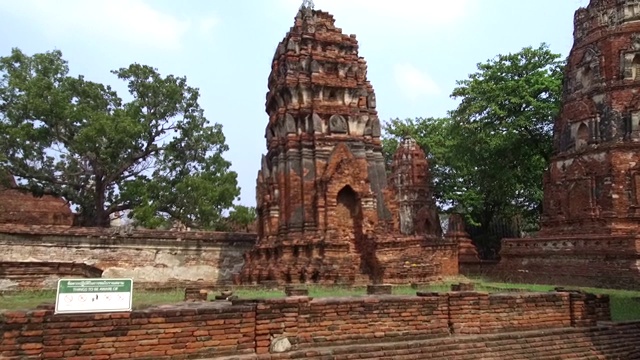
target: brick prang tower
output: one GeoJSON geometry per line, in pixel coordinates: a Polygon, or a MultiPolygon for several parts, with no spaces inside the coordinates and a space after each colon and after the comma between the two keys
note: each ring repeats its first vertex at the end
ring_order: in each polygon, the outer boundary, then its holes
{"type": "MultiPolygon", "coordinates": [[[[381,128],[376,109],[376,97],[372,86],[367,79],[367,63],[358,54],[358,43],[354,35],[345,35],[336,26],[332,15],[303,5],[296,16],[294,25],[277,47],[268,81],[266,108],[269,119],[265,132],[267,150],[258,173],[256,192],[259,240],[254,249],[245,256],[245,263],[239,282],[250,283],[270,281],[280,283],[361,283],[391,279],[395,271],[388,261],[400,261],[395,250],[384,251],[391,255],[383,256],[376,252],[392,243],[403,250],[428,243],[424,229],[421,237],[416,237],[414,219],[420,217],[413,213],[403,215],[412,224],[404,226],[405,234],[414,237],[400,243],[400,218],[396,187],[387,187],[387,175],[380,137],[381,128]]],[[[438,237],[439,224],[430,223],[426,228],[429,236],[438,237]]],[[[430,189],[427,185],[415,187],[421,191],[420,199],[430,199],[430,189]]],[[[426,176],[416,176],[421,181],[428,181],[428,168],[418,167],[426,176]]],[[[426,204],[434,211],[433,203],[426,200],[426,204]]],[[[407,209],[416,209],[417,205],[413,202],[407,209]]],[[[406,198],[417,198],[405,192],[406,198]]]]}
{"type": "Polygon", "coordinates": [[[561,111],[554,125],[553,155],[543,180],[544,195],[541,231],[534,238],[504,240],[501,253],[504,265],[512,268],[516,274],[537,278],[557,279],[557,283],[595,286],[640,287],[640,271],[637,264],[640,260],[637,237],[640,233],[640,0],[592,0],[588,6],[577,10],[574,17],[574,43],[565,68],[563,101],[561,111]]]}

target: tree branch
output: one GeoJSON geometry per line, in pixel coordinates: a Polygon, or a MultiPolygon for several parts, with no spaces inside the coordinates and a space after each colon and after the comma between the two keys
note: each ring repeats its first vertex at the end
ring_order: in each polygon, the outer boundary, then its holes
{"type": "MultiPolygon", "coordinates": [[[[60,180],[54,177],[46,176],[42,175],[28,174],[10,169],[9,172],[14,176],[23,178],[33,180],[50,183],[54,185],[59,185],[66,186],[70,187],[75,190],[78,191],[82,189],[82,185],[73,182],[65,181],[60,180]]],[[[24,186],[18,185],[17,188],[28,189],[24,186]]]]}
{"type": "Polygon", "coordinates": [[[176,127],[170,127],[166,129],[162,128],[155,132],[151,134],[149,139],[145,147],[145,149],[133,155],[128,161],[124,161],[118,169],[114,173],[107,177],[105,183],[113,183],[120,177],[132,166],[138,161],[153,154],[161,150],[162,149],[154,145],[157,138],[162,132],[175,128],[176,127]]]}
{"type": "Polygon", "coordinates": [[[126,203],[122,204],[118,204],[120,205],[113,204],[109,206],[106,210],[106,211],[109,215],[113,213],[127,210],[131,210],[133,207],[134,206],[130,203],[126,203]]]}

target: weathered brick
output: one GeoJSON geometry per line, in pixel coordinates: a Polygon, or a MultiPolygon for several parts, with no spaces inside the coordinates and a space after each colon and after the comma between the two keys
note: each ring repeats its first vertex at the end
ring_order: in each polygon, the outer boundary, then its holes
{"type": "Polygon", "coordinates": [[[640,126],[638,122],[640,111],[640,86],[637,63],[640,58],[640,50],[636,46],[638,27],[630,9],[635,6],[630,1],[592,0],[587,7],[576,12],[574,27],[574,41],[564,72],[564,88],[561,111],[554,125],[553,154],[543,179],[544,193],[540,231],[531,237],[520,239],[504,239],[500,251],[500,262],[494,266],[470,267],[465,273],[482,272],[493,278],[507,278],[513,282],[529,282],[544,279],[546,283],[628,289],[640,289],[640,270],[637,265],[640,255],[640,250],[636,245],[640,227],[640,126]]]}
{"type": "Polygon", "coordinates": [[[438,241],[442,232],[433,195],[428,165],[425,154],[413,140],[405,138],[393,160],[391,178],[387,179],[380,135],[380,122],[376,108],[376,95],[366,75],[366,61],[358,56],[358,44],[355,36],[345,36],[334,24],[333,15],[317,10],[311,20],[300,13],[294,25],[280,44],[273,59],[266,105],[269,120],[265,131],[267,151],[257,178],[258,241],[255,248],[246,254],[244,268],[236,279],[243,283],[367,283],[371,281],[382,281],[394,283],[421,282],[440,276],[458,274],[457,244],[450,241],[438,241]],[[306,33],[309,25],[323,33],[306,33]],[[296,46],[296,51],[286,51],[286,46],[296,46]],[[352,49],[348,51],[333,51],[338,48],[352,49]],[[330,45],[324,45],[330,36],[330,45]]]}

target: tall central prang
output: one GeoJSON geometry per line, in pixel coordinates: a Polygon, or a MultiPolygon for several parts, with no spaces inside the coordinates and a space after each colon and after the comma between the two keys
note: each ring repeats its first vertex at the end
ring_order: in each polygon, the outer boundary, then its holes
{"type": "Polygon", "coordinates": [[[625,288],[640,288],[640,24],[640,2],[636,0],[591,0],[588,6],[577,10],[574,17],[574,42],[565,69],[563,103],[554,127],[554,153],[544,178],[544,198],[541,230],[533,238],[504,240],[501,253],[502,263],[506,268],[517,269],[512,280],[524,282],[542,279],[554,279],[558,283],[625,288]]]}
{"type": "Polygon", "coordinates": [[[380,124],[377,116],[374,91],[366,76],[367,68],[364,59],[358,57],[358,45],[354,36],[343,35],[335,25],[331,15],[304,7],[297,15],[295,25],[277,48],[268,82],[266,110],[269,116],[266,134],[268,152],[263,161],[258,183],[258,196],[269,198],[264,209],[270,219],[263,230],[266,236],[280,235],[320,230],[325,231],[338,230],[325,215],[339,191],[344,189],[346,196],[360,194],[364,211],[376,209],[378,215],[384,217],[386,212],[380,190],[386,186],[386,177],[380,139],[380,124]]]}
{"type": "MultiPolygon", "coordinates": [[[[367,64],[358,54],[358,43],[354,35],[344,35],[336,26],[332,15],[312,9],[306,2],[297,13],[294,25],[277,47],[268,81],[266,108],[269,119],[265,132],[267,154],[263,156],[256,187],[259,241],[246,257],[241,282],[275,281],[284,283],[313,282],[343,282],[348,283],[387,279],[395,266],[386,262],[399,260],[392,254],[427,243],[425,236],[439,237],[440,229],[433,201],[425,200],[426,210],[417,208],[415,199],[431,199],[428,171],[424,154],[421,150],[420,166],[402,166],[398,168],[421,172],[420,176],[393,174],[401,182],[388,187],[385,165],[380,137],[381,131],[376,109],[376,97],[372,86],[367,79],[367,64]],[[412,236],[411,240],[399,241],[398,236],[412,236]],[[421,216],[423,221],[414,225],[414,219],[421,216]],[[385,256],[376,253],[386,247],[385,256]],[[415,178],[422,183],[413,187],[415,178]],[[401,193],[405,201],[396,201],[401,193]],[[401,220],[400,208],[405,209],[401,220]],[[400,233],[401,222],[405,235],[400,233]],[[396,237],[384,235],[396,233],[396,237]]],[[[406,259],[414,269],[425,269],[425,264],[406,259]]],[[[403,149],[410,152],[416,149],[415,143],[408,140],[403,149]]]]}

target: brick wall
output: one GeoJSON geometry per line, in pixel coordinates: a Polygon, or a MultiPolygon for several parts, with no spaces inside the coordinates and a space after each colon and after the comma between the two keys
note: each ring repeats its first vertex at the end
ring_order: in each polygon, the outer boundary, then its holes
{"type": "Polygon", "coordinates": [[[450,293],[429,293],[418,296],[382,296],[362,298],[327,298],[311,300],[306,297],[268,300],[260,303],[257,308],[257,353],[268,353],[269,338],[286,336],[295,347],[304,348],[310,346],[355,344],[359,343],[421,339],[453,335],[485,334],[579,326],[593,326],[598,321],[610,320],[610,315],[601,309],[604,303],[608,309],[608,297],[579,293],[559,292],[511,294],[493,294],[474,292],[454,292],[450,293]]]}
{"type": "MultiPolygon", "coordinates": [[[[102,271],[94,267],[79,263],[49,262],[0,262],[0,282],[5,282],[6,286],[11,288],[16,287],[20,289],[39,289],[43,287],[42,285],[54,281],[58,278],[98,278],[102,276],[102,271]]],[[[0,288],[4,287],[0,283],[0,288]]]]}
{"type": "Polygon", "coordinates": [[[638,266],[640,259],[640,239],[633,236],[592,236],[572,236],[549,238],[537,238],[503,239],[502,243],[501,258],[500,262],[481,261],[474,263],[460,263],[460,273],[469,276],[481,276],[498,281],[525,283],[539,283],[570,286],[579,286],[630,289],[640,289],[640,270],[638,266]]]}
{"type": "MultiPolygon", "coordinates": [[[[183,285],[194,283],[210,285],[231,282],[232,274],[240,271],[243,263],[242,255],[254,245],[255,234],[243,233],[151,231],[143,230],[84,228],[69,227],[4,225],[0,224],[0,262],[21,262],[24,270],[22,280],[42,267],[41,262],[51,262],[86,264],[102,271],[104,277],[132,277],[137,284],[150,286],[183,285]],[[28,269],[28,263],[33,263],[32,271],[28,269]]],[[[49,288],[54,287],[59,276],[54,272],[34,275],[33,281],[15,281],[5,277],[0,283],[0,290],[20,289],[21,283],[34,287],[49,288]]]]}
{"type": "Polygon", "coordinates": [[[51,310],[38,310],[26,312],[6,311],[0,314],[0,331],[2,335],[0,346],[0,358],[5,359],[168,359],[179,355],[183,358],[209,357],[236,354],[268,354],[273,339],[285,337],[291,342],[293,351],[314,349],[330,346],[350,346],[431,339],[473,334],[479,335],[531,330],[593,326],[600,320],[608,320],[606,311],[597,310],[608,306],[608,297],[569,292],[500,295],[472,292],[453,292],[449,293],[428,293],[421,296],[372,296],[368,297],[311,299],[307,297],[293,297],[255,301],[192,303],[139,310],[128,313],[66,315],[54,315],[51,310]]]}
{"type": "Polygon", "coordinates": [[[163,309],[159,308],[129,313],[54,316],[50,310],[37,310],[26,313],[18,312],[6,312],[0,316],[0,327],[4,335],[0,346],[0,359],[93,359],[170,358],[177,355],[216,356],[232,354],[252,353],[254,348],[254,317],[251,307],[241,306],[207,306],[195,308],[188,307],[163,309]]]}
{"type": "Polygon", "coordinates": [[[268,339],[279,336],[287,336],[294,346],[302,348],[313,346],[349,344],[417,338],[447,336],[449,332],[448,327],[448,318],[447,295],[443,294],[433,297],[399,296],[389,296],[358,298],[327,298],[311,300],[307,298],[293,298],[268,300],[258,305],[257,310],[257,353],[268,353],[268,339]],[[280,317],[275,314],[289,314],[289,317],[280,317]]]}
{"type": "MultiPolygon", "coordinates": [[[[458,267],[458,251],[456,243],[433,243],[421,244],[412,247],[408,241],[404,250],[396,247],[393,251],[389,251],[382,246],[376,252],[376,257],[384,270],[384,282],[390,284],[407,284],[412,282],[421,283],[432,281],[435,279],[448,276],[456,276],[459,274],[458,267]]],[[[401,240],[397,244],[402,244],[401,240]]]]}

